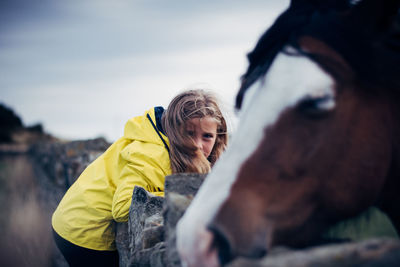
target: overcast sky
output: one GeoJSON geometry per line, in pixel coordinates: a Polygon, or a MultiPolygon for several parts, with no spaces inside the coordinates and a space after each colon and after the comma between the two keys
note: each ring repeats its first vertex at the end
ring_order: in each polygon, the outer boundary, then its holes
{"type": "Polygon", "coordinates": [[[224,103],[226,109],[230,112],[239,84],[239,80],[247,66],[246,54],[252,49],[260,36],[281,12],[287,7],[289,0],[202,0],[135,0],[127,1],[105,0],[0,0],[0,102],[14,109],[26,125],[42,122],[47,132],[59,137],[69,139],[80,139],[104,136],[111,142],[121,136],[125,122],[132,116],[142,115],[145,110],[158,105],[167,106],[172,97],[185,88],[200,86],[211,88],[217,92],[224,103]]]}

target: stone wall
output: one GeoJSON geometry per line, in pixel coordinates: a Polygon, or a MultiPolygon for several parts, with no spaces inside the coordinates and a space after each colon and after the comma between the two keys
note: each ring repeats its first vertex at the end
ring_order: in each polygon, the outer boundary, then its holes
{"type": "Polygon", "coordinates": [[[62,187],[66,191],[69,187],[79,176],[86,167],[106,150],[111,145],[103,138],[97,138],[95,139],[84,140],[65,142],[56,141],[52,142],[38,142],[30,146],[29,152],[33,157],[37,165],[40,166],[52,182],[57,186],[62,187]]]}
{"type": "Polygon", "coordinates": [[[175,225],[186,209],[189,205],[204,179],[206,175],[189,174],[167,175],[165,185],[165,198],[154,196],[149,193],[140,187],[136,187],[133,192],[132,203],[130,209],[130,214],[128,223],[117,224],[117,236],[116,241],[118,250],[120,254],[120,266],[132,267],[135,266],[167,266],[171,267],[176,266],[180,266],[180,261],[176,250],[175,241],[175,225]]]}
{"type": "MultiPolygon", "coordinates": [[[[165,188],[165,199],[153,196],[140,188],[135,188],[128,223],[117,225],[117,245],[120,255],[120,267],[144,266],[161,266],[176,267],[181,266],[175,243],[175,228],[176,224],[189,205],[205,177],[204,175],[190,174],[180,174],[166,177],[165,188]]],[[[393,239],[371,239],[360,242],[327,245],[301,250],[291,250],[287,248],[277,248],[271,251],[267,257],[258,260],[238,259],[228,265],[231,267],[243,267],[247,266],[266,267],[309,267],[319,266],[323,267],[340,266],[399,266],[400,260],[400,241],[393,239]]]]}

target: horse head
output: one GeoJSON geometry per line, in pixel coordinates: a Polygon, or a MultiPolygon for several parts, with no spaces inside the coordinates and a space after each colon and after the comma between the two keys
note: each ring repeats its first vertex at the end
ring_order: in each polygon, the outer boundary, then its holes
{"type": "Polygon", "coordinates": [[[362,0],[351,4],[346,1],[293,0],[290,6],[260,39],[255,48],[249,55],[249,67],[242,79],[242,85],[237,96],[236,106],[241,109],[239,126],[228,149],[215,166],[177,226],[177,245],[183,262],[190,266],[215,266],[228,262],[237,256],[250,257],[260,257],[265,255],[271,247],[279,245],[303,247],[317,241],[325,229],[338,221],[358,214],[372,205],[379,205],[392,219],[396,226],[400,227],[400,208],[389,203],[395,199],[399,201],[395,188],[400,189],[399,179],[391,179],[400,173],[397,151],[400,147],[398,118],[400,45],[398,37],[398,25],[394,22],[400,1],[362,0]]]}

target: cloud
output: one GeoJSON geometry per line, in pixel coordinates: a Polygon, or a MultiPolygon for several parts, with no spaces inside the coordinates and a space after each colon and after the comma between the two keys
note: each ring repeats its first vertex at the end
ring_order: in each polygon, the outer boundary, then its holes
{"type": "Polygon", "coordinates": [[[59,135],[71,138],[86,138],[100,134],[112,139],[117,138],[125,120],[131,116],[140,114],[148,107],[167,103],[174,94],[191,84],[202,82],[208,83],[218,91],[228,103],[232,103],[238,86],[239,78],[247,64],[245,55],[253,48],[257,39],[283,8],[287,6],[288,1],[263,1],[259,0],[243,1],[198,1],[158,0],[138,1],[79,0],[61,1],[42,0],[38,1],[6,0],[0,7],[0,85],[1,93],[0,100],[16,108],[27,124],[43,120],[46,128],[59,135]]]}

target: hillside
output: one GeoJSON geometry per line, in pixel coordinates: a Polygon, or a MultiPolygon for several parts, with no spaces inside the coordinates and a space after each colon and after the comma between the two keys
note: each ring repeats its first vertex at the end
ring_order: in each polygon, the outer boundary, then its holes
{"type": "Polygon", "coordinates": [[[29,126],[24,125],[21,118],[10,108],[5,105],[0,103],[0,153],[25,153],[29,151],[30,146],[36,143],[41,142],[48,142],[55,141],[58,139],[46,133],[45,134],[42,124],[37,124],[29,126]]]}

